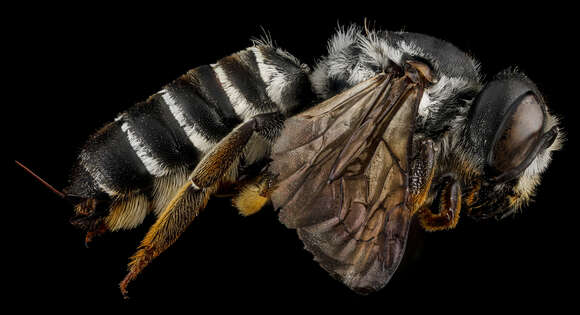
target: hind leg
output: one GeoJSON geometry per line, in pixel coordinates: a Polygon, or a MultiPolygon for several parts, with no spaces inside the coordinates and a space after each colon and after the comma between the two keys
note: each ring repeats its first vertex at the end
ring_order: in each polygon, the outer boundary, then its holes
{"type": "Polygon", "coordinates": [[[138,250],[131,258],[129,265],[129,271],[120,284],[120,288],[123,295],[127,299],[127,287],[150,262],[174,243],[206,205],[211,195],[215,193],[225,178],[233,177],[233,170],[237,171],[239,158],[243,151],[243,147],[251,136],[254,130],[252,124],[246,124],[239,127],[219,142],[199,163],[186,182],[175,195],[150,229],[141,243],[138,250]]]}
{"type": "Polygon", "coordinates": [[[129,272],[120,284],[121,293],[127,298],[127,286],[151,261],[175,242],[198,214],[206,205],[211,195],[215,193],[224,182],[237,180],[239,161],[248,142],[254,133],[260,134],[268,139],[273,139],[282,127],[283,118],[279,112],[259,115],[237,127],[224,138],[203,157],[189,177],[186,184],[182,187],[156,221],[143,240],[138,250],[129,263],[129,272]]]}
{"type": "MultiPolygon", "coordinates": [[[[194,187],[190,180],[186,185],[179,191],[151,228],[143,240],[136,254],[132,257],[129,266],[129,272],[119,285],[122,293],[127,299],[127,286],[151,261],[174,243],[206,205],[210,197],[218,188],[218,184],[205,188],[194,187]]],[[[269,173],[265,173],[256,178],[256,180],[246,185],[238,196],[234,199],[234,203],[242,215],[250,215],[260,210],[267,202],[271,193],[275,188],[275,182],[276,176],[269,173]]]]}
{"type": "Polygon", "coordinates": [[[135,279],[140,272],[155,258],[174,243],[199,213],[206,205],[212,193],[216,190],[215,186],[209,188],[195,189],[189,181],[178,193],[176,197],[172,200],[167,208],[162,212],[157,220],[150,229],[141,243],[137,252],[132,256],[129,265],[129,272],[120,284],[121,293],[127,298],[127,287],[130,282],[135,279]]]}

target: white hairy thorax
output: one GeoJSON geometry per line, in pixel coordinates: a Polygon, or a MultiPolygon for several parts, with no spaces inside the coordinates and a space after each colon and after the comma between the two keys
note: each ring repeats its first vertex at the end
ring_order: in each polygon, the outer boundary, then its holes
{"type": "MultiPolygon", "coordinates": [[[[422,138],[425,126],[437,119],[438,126],[446,130],[441,136],[437,144],[440,159],[444,159],[447,154],[457,150],[460,144],[463,130],[467,127],[467,118],[473,99],[462,100],[461,106],[448,103],[455,97],[465,91],[480,91],[484,86],[479,62],[465,54],[475,76],[463,76],[459,73],[450,73],[439,67],[438,60],[413,42],[399,39],[395,40],[386,38],[393,33],[363,30],[355,25],[347,28],[341,26],[328,43],[328,55],[317,64],[311,78],[313,88],[317,95],[323,99],[329,98],[335,93],[330,84],[330,79],[337,79],[347,83],[346,88],[357,84],[388,68],[391,63],[402,66],[404,56],[418,57],[430,61],[436,82],[425,89],[418,110],[416,138],[422,138]],[[436,117],[442,110],[447,110],[449,106],[455,106],[453,115],[448,116],[444,121],[440,121],[440,117],[436,117]]],[[[541,174],[550,163],[552,152],[559,150],[563,141],[563,133],[559,132],[558,137],[550,147],[538,154],[522,174],[513,189],[516,195],[520,197],[514,206],[519,207],[533,195],[535,188],[539,183],[541,174]]],[[[547,112],[547,120],[543,133],[558,124],[558,118],[547,112]]],[[[470,161],[479,171],[483,171],[483,160],[470,156],[465,156],[464,160],[470,161]]]]}

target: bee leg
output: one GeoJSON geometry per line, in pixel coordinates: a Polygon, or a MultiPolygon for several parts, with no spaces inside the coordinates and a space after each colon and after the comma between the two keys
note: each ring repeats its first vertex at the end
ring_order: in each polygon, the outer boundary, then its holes
{"type": "Polygon", "coordinates": [[[261,178],[270,174],[264,174],[272,160],[268,158],[264,158],[249,165],[244,165],[240,163],[239,168],[238,177],[235,182],[223,182],[220,186],[218,191],[212,195],[213,197],[224,198],[234,198],[239,195],[242,190],[247,186],[252,184],[256,185],[261,178]]]}
{"type": "Polygon", "coordinates": [[[232,201],[233,205],[238,209],[241,215],[248,216],[256,213],[269,201],[271,193],[275,190],[275,181],[278,176],[268,172],[255,178],[254,180],[242,187],[240,192],[232,201]]]}
{"type": "Polygon", "coordinates": [[[453,178],[452,177],[442,190],[439,208],[439,213],[435,214],[429,209],[425,207],[419,210],[419,219],[421,224],[426,231],[437,231],[454,228],[457,225],[461,208],[461,187],[458,181],[453,178]]]}
{"type": "Polygon", "coordinates": [[[205,207],[210,196],[216,192],[222,183],[233,179],[227,177],[234,173],[233,170],[237,170],[239,159],[252,135],[256,132],[268,140],[274,140],[282,128],[284,118],[280,113],[258,114],[250,120],[237,127],[225,137],[210,151],[202,159],[189,177],[187,182],[180,190],[160,215],[143,240],[138,250],[129,263],[129,272],[120,284],[121,293],[127,298],[127,286],[151,261],[166,249],[173,244],[198,214],[201,209],[205,207]]]}
{"type": "Polygon", "coordinates": [[[418,155],[412,160],[411,167],[411,175],[409,180],[410,200],[412,207],[412,213],[416,213],[424,203],[428,195],[435,171],[434,163],[435,159],[434,157],[435,153],[433,143],[431,140],[426,140],[421,143],[421,147],[418,155]]]}
{"type": "Polygon", "coordinates": [[[194,188],[198,188],[209,187],[221,180],[228,170],[231,165],[242,155],[244,149],[254,132],[258,133],[268,140],[272,140],[276,138],[283,125],[284,117],[278,113],[270,113],[253,116],[255,117],[239,126],[224,138],[208,153],[204,157],[196,167],[190,178],[194,188]]]}
{"type": "Polygon", "coordinates": [[[137,251],[130,259],[128,267],[128,272],[119,285],[124,298],[128,298],[128,292],[127,287],[150,262],[165,250],[172,245],[206,205],[209,198],[212,193],[217,190],[215,184],[213,187],[205,188],[193,187],[192,181],[187,181],[170,202],[167,207],[163,210],[142,241],[137,251]]]}
{"type": "Polygon", "coordinates": [[[140,272],[156,257],[175,242],[199,213],[206,205],[212,193],[217,190],[217,185],[207,188],[195,189],[191,182],[187,182],[180,190],[152,226],[141,243],[137,252],[131,257],[129,265],[129,272],[120,284],[120,289],[124,297],[127,298],[127,287],[130,282],[135,279],[140,272]]]}

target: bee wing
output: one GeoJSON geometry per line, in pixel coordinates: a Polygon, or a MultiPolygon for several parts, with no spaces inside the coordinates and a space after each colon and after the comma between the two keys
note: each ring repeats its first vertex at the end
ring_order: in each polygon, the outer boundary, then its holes
{"type": "Polygon", "coordinates": [[[271,196],[274,207],[280,210],[279,220],[288,227],[296,229],[299,236],[321,266],[352,289],[362,293],[374,291],[384,287],[396,269],[403,255],[412,212],[407,205],[409,161],[415,119],[423,88],[405,76],[395,78],[390,74],[382,74],[366,81],[302,113],[287,120],[281,136],[273,148],[270,171],[278,175],[277,188],[271,196]]]}

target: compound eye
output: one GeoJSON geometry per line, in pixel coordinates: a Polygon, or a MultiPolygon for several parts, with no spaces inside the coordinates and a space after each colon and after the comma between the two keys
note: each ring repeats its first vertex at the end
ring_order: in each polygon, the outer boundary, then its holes
{"type": "Polygon", "coordinates": [[[528,92],[515,100],[499,128],[493,143],[488,162],[496,174],[504,174],[516,169],[522,170],[528,165],[541,137],[544,120],[544,112],[539,99],[532,92],[528,92]]]}

